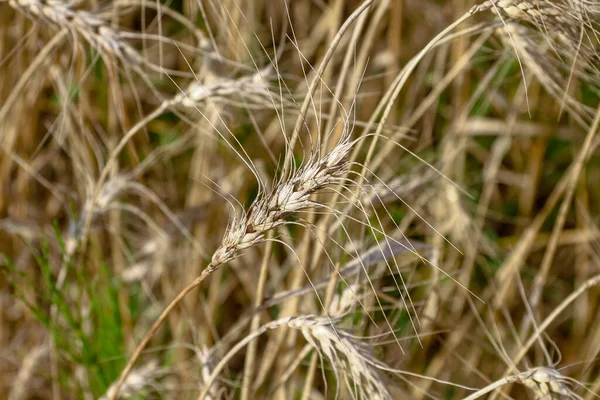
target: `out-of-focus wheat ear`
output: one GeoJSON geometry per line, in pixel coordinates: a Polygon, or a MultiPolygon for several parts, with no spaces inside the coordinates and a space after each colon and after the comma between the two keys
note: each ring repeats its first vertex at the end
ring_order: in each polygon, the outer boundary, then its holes
{"type": "MultiPolygon", "coordinates": [[[[169,374],[170,370],[164,367],[160,367],[156,361],[152,361],[142,367],[133,370],[129,376],[122,385],[120,389],[120,397],[127,398],[135,396],[147,396],[149,392],[155,390],[159,385],[159,380],[169,374]]],[[[111,398],[115,391],[115,384],[113,383],[102,397],[100,397],[100,400],[106,400],[111,398]]]]}
{"type": "MultiPolygon", "coordinates": [[[[502,30],[504,43],[507,48],[513,48],[526,70],[530,71],[546,90],[551,95],[558,101],[563,102],[563,107],[575,117],[579,115],[589,118],[589,111],[571,95],[567,93],[568,87],[568,82],[561,74],[559,67],[554,60],[546,55],[547,47],[544,43],[540,43],[535,37],[538,33],[534,31],[530,28],[514,22],[507,22],[502,30]]],[[[562,65],[563,70],[568,66],[562,65]]]]}
{"type": "Polygon", "coordinates": [[[89,12],[73,9],[68,2],[62,2],[47,0],[10,0],[9,4],[15,9],[34,19],[45,21],[57,27],[70,29],[74,33],[81,35],[89,44],[96,48],[106,56],[113,56],[124,61],[131,57],[136,51],[120,40],[118,32],[111,28],[106,22],[89,12]]]}
{"type": "Polygon", "coordinates": [[[238,106],[243,108],[254,109],[276,108],[280,106],[285,107],[291,107],[292,102],[286,98],[279,95],[275,89],[269,87],[267,80],[267,70],[241,77],[236,79],[232,79],[210,75],[205,80],[205,82],[195,81],[191,83],[188,87],[175,97],[165,101],[171,107],[181,107],[193,110],[198,106],[209,101],[213,104],[220,104],[238,106]]]}
{"type": "Polygon", "coordinates": [[[598,57],[598,14],[582,1],[502,0],[494,3],[490,8],[502,20],[506,46],[514,48],[516,55],[526,68],[531,70],[547,91],[559,101],[576,119],[584,117],[586,121],[579,121],[583,126],[589,122],[591,110],[587,109],[569,93],[569,87],[574,79],[593,84],[599,78],[596,66],[598,57]]]}
{"type": "Polygon", "coordinates": [[[519,383],[530,389],[536,399],[548,399],[548,400],[565,398],[574,399],[584,399],[574,391],[572,385],[585,386],[571,378],[564,376],[556,369],[549,367],[541,366],[520,373],[515,375],[508,376],[492,383],[465,398],[465,400],[475,400],[505,385],[513,383],[519,383]]]}
{"type": "MultiPolygon", "coordinates": [[[[41,20],[58,29],[68,29],[72,35],[77,35],[83,38],[86,42],[100,53],[102,57],[119,60],[125,68],[132,68],[142,77],[148,81],[147,77],[141,68],[145,67],[157,73],[162,73],[166,71],[173,75],[189,76],[175,70],[168,70],[156,65],[144,57],[131,45],[126,41],[126,37],[135,36],[135,34],[128,34],[115,28],[99,14],[77,9],[75,3],[50,0],[9,0],[9,6],[35,20],[41,20]]],[[[161,42],[164,38],[160,37],[156,38],[161,42]]]]}
{"type": "MultiPolygon", "coordinates": [[[[202,52],[206,56],[217,57],[221,57],[214,54],[215,47],[211,41],[203,31],[194,23],[183,15],[163,4],[156,2],[144,2],[144,0],[119,0],[118,5],[121,7],[133,6],[138,7],[142,6],[146,9],[152,9],[162,16],[167,16],[179,23],[189,31],[192,33],[196,40],[198,50],[202,52]]],[[[113,18],[114,16],[112,9],[106,16],[102,14],[102,18],[113,18]]],[[[173,42],[165,36],[162,40],[173,42]]],[[[160,37],[156,39],[161,41],[160,37]]]]}

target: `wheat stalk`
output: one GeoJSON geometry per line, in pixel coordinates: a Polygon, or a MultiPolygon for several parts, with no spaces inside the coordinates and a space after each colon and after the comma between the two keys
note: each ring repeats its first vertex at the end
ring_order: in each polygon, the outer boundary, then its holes
{"type": "Polygon", "coordinates": [[[48,353],[48,348],[45,344],[34,348],[30,351],[28,353],[20,369],[18,374],[13,382],[13,387],[9,394],[8,399],[11,400],[18,400],[27,399],[31,395],[30,390],[32,382],[31,382],[37,372],[36,369],[40,367],[44,357],[46,357],[48,353]]]}
{"type": "Polygon", "coordinates": [[[111,399],[117,399],[120,386],[125,380],[142,351],[169,314],[188,293],[198,286],[212,273],[237,256],[241,251],[264,241],[265,233],[288,222],[287,217],[298,212],[321,206],[310,197],[330,187],[345,187],[346,183],[342,177],[350,170],[349,153],[356,141],[350,139],[350,125],[346,121],[344,131],[339,141],[329,153],[321,157],[315,152],[310,156],[303,166],[283,176],[274,186],[271,192],[260,192],[253,204],[238,218],[234,217],[229,224],[220,245],[214,253],[209,264],[193,282],[181,291],[162,313],[134,352],[115,386],[115,391],[111,399]]]}

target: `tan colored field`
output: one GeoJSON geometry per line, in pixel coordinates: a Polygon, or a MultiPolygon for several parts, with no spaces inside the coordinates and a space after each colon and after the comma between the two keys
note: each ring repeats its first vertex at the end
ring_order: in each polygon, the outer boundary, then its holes
{"type": "Polygon", "coordinates": [[[0,0],[0,399],[461,399],[600,399],[600,394],[600,93],[600,5],[594,0],[421,0],[117,0],[0,0]]]}

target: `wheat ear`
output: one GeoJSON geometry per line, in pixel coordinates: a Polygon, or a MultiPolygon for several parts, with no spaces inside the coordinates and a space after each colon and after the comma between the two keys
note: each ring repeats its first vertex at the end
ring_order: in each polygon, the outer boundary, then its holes
{"type": "Polygon", "coordinates": [[[320,356],[326,358],[332,365],[337,378],[342,376],[349,391],[353,394],[353,398],[360,398],[378,400],[393,399],[383,382],[377,370],[385,370],[389,368],[372,357],[367,346],[358,342],[352,335],[342,329],[335,328],[332,319],[310,315],[305,315],[298,317],[287,317],[267,323],[244,338],[234,346],[213,370],[211,375],[205,382],[205,386],[197,400],[203,400],[210,391],[211,386],[223,369],[230,358],[256,338],[268,331],[284,326],[300,331],[312,348],[316,350],[320,356]]]}
{"type": "Polygon", "coordinates": [[[321,206],[316,202],[311,200],[311,196],[330,187],[346,186],[343,176],[350,170],[349,153],[356,141],[350,139],[349,124],[345,124],[346,129],[340,140],[331,152],[322,157],[318,157],[318,152],[314,152],[304,165],[281,179],[269,193],[261,192],[248,211],[243,213],[240,218],[233,218],[229,224],[219,248],[214,252],[210,263],[195,280],[181,291],[157,319],[134,352],[118,381],[111,399],[117,399],[119,389],[144,349],[169,314],[187,294],[200,285],[209,275],[234,258],[243,250],[255,245],[265,240],[265,233],[288,222],[287,217],[295,213],[321,206]]]}
{"type": "Polygon", "coordinates": [[[9,5],[15,9],[29,16],[33,19],[39,19],[47,21],[51,24],[61,29],[65,27],[78,34],[82,37],[92,46],[98,50],[104,55],[113,55],[123,61],[138,64],[142,59],[135,49],[122,40],[119,32],[111,27],[102,19],[91,13],[86,11],[73,9],[69,2],[50,0],[10,0],[9,5]]]}
{"type": "Polygon", "coordinates": [[[573,380],[561,374],[556,369],[542,366],[514,375],[508,376],[492,383],[465,398],[464,400],[475,400],[505,385],[513,383],[521,383],[532,391],[536,399],[557,399],[565,397],[575,399],[580,399],[582,398],[572,391],[569,385],[573,380]]]}

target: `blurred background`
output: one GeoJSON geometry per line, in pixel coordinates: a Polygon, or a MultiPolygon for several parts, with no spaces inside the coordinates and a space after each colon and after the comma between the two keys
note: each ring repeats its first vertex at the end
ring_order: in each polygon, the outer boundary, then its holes
{"type": "MultiPolygon", "coordinates": [[[[383,364],[367,364],[392,399],[459,399],[508,375],[521,377],[483,398],[597,398],[600,391],[599,216],[600,195],[598,30],[600,7],[586,0],[505,0],[480,4],[469,0],[382,0],[371,2],[336,0],[274,0],[90,1],[0,0],[0,254],[0,399],[89,399],[106,397],[139,342],[168,303],[206,267],[233,218],[249,208],[261,190],[276,187],[288,152],[298,167],[330,151],[346,127],[358,141],[352,150],[347,185],[313,196],[323,207],[288,217],[290,223],[270,232],[269,241],[253,246],[215,273],[173,310],[142,355],[121,393],[121,398],[197,399],[217,363],[244,337],[270,321],[289,316],[320,316],[354,337],[361,354],[383,364]],[[553,379],[529,379],[540,366],[551,368],[553,379]],[[301,123],[293,153],[287,148],[298,117],[301,123]]],[[[356,389],[362,384],[348,358],[335,363],[302,332],[284,327],[268,331],[229,358],[206,398],[257,399],[377,398],[382,394],[356,389]]]]}

